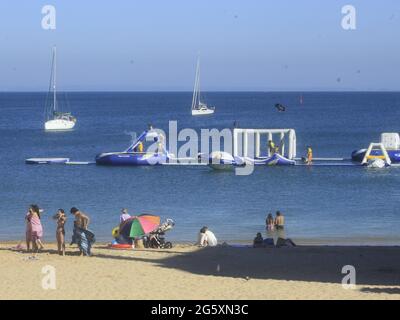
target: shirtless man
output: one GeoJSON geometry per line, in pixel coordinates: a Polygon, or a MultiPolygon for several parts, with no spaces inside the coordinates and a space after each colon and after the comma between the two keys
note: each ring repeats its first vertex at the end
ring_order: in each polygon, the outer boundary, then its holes
{"type": "Polygon", "coordinates": [[[74,207],[70,209],[71,214],[73,214],[75,218],[74,225],[74,231],[71,244],[77,244],[79,248],[81,256],[85,255],[87,256],[91,256],[91,246],[93,241],[88,238],[87,230],[90,221],[88,216],[81,212],[76,208],[74,207]]]}
{"type": "Polygon", "coordinates": [[[276,212],[275,224],[275,228],[278,230],[282,230],[284,229],[285,219],[281,212],[279,211],[276,212]]]}
{"type": "Polygon", "coordinates": [[[277,211],[276,214],[275,223],[275,227],[276,233],[278,240],[279,238],[286,239],[285,230],[284,224],[285,226],[285,218],[283,215],[280,211],[277,211]]]}
{"type": "Polygon", "coordinates": [[[87,230],[90,220],[88,216],[81,212],[77,208],[73,207],[70,211],[74,216],[75,218],[74,225],[79,228],[86,230],[87,230]]]}

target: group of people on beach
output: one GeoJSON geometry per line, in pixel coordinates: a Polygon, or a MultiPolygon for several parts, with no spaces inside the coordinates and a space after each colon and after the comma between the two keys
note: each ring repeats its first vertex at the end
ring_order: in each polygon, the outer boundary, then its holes
{"type": "MultiPolygon", "coordinates": [[[[75,207],[71,207],[70,212],[74,217],[74,226],[71,244],[77,244],[79,248],[81,256],[91,256],[91,247],[95,240],[94,234],[88,230],[90,220],[88,216],[75,207]]],[[[35,204],[31,204],[25,217],[26,227],[26,249],[29,253],[31,250],[36,253],[44,249],[44,246],[42,240],[44,231],[41,221],[41,215],[43,211],[35,204]]],[[[64,256],[66,248],[65,241],[65,225],[67,221],[67,217],[63,209],[58,209],[57,213],[53,217],[56,222],[56,236],[58,251],[59,254],[64,256]]]]}
{"type": "MultiPolygon", "coordinates": [[[[95,242],[95,236],[88,228],[90,221],[88,216],[75,207],[71,207],[70,212],[74,217],[74,225],[71,245],[76,243],[80,251],[80,255],[90,256],[92,244],[95,242]]],[[[25,216],[26,226],[26,249],[29,253],[32,250],[35,254],[45,248],[42,241],[43,235],[43,227],[41,221],[41,215],[43,211],[35,204],[31,204],[25,216]]],[[[261,233],[258,232],[253,242],[253,247],[263,247],[267,244],[274,244],[274,236],[278,239],[285,240],[285,216],[278,210],[275,217],[270,212],[266,218],[265,223],[267,238],[264,240],[261,233]]],[[[66,247],[65,240],[65,227],[67,220],[67,215],[63,209],[58,209],[57,213],[52,217],[56,222],[56,235],[58,254],[65,256],[66,247]]],[[[216,246],[218,243],[216,236],[208,227],[204,226],[200,230],[197,244],[202,247],[207,246],[216,246]]],[[[121,224],[131,217],[126,209],[122,209],[119,221],[121,224]]]]}
{"type": "Polygon", "coordinates": [[[265,241],[260,232],[257,234],[253,241],[253,247],[262,247],[266,244],[274,244],[273,239],[275,237],[278,239],[285,239],[285,232],[284,234],[285,226],[285,218],[283,214],[278,210],[275,217],[273,217],[272,212],[268,214],[265,221],[265,225],[267,237],[265,241]]]}

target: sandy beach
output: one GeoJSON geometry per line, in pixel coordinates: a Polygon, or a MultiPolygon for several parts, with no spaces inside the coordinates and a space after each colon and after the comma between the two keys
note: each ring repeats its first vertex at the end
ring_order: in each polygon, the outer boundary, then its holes
{"type": "Polygon", "coordinates": [[[54,244],[46,244],[46,251],[37,255],[37,259],[30,259],[30,254],[14,250],[16,243],[1,243],[0,248],[0,263],[1,284],[0,299],[400,299],[400,247],[358,247],[306,246],[258,249],[223,246],[202,249],[188,245],[178,245],[169,250],[146,249],[123,251],[110,249],[104,244],[97,244],[93,250],[93,257],[78,257],[76,248],[68,248],[66,257],[62,257],[56,253],[54,244]],[[343,276],[341,272],[344,265],[353,265],[356,269],[356,289],[344,289],[341,284],[343,276]],[[56,278],[56,289],[43,289],[42,281],[45,276],[42,269],[47,266],[54,267],[56,278]]]}

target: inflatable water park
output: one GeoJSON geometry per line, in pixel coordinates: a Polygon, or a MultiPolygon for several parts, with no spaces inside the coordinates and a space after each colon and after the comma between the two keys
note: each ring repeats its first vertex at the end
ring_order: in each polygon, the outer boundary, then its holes
{"type": "Polygon", "coordinates": [[[363,148],[353,151],[350,158],[313,158],[312,153],[312,148],[308,146],[307,157],[297,158],[296,133],[294,129],[264,129],[234,128],[232,132],[232,152],[219,150],[208,153],[198,153],[197,157],[193,158],[187,157],[181,159],[168,151],[166,138],[162,132],[150,126],[147,130],[143,131],[125,151],[105,152],[96,155],[94,161],[73,161],[69,158],[30,158],[25,160],[25,164],[50,164],[83,165],[95,164],[99,166],[128,166],[177,165],[187,166],[204,165],[216,170],[228,170],[236,167],[255,166],[259,167],[284,166],[363,166],[378,168],[400,165],[400,133],[382,133],[380,142],[371,142],[367,148],[363,148]],[[278,145],[273,141],[279,141],[278,145]],[[151,147],[146,147],[149,143],[151,147]]]}

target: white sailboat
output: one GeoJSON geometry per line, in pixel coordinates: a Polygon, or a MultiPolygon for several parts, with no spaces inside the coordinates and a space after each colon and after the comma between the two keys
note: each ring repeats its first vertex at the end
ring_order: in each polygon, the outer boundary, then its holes
{"type": "Polygon", "coordinates": [[[198,59],[197,64],[196,70],[196,74],[192,102],[192,108],[191,108],[193,116],[214,114],[215,108],[213,107],[208,107],[205,103],[201,102],[200,87],[200,59],[198,59]]]}
{"type": "Polygon", "coordinates": [[[45,129],[46,131],[57,130],[69,130],[74,128],[76,122],[76,118],[71,115],[71,113],[61,112],[58,107],[57,97],[56,78],[56,47],[53,47],[52,69],[51,73],[49,93],[52,93],[52,101],[48,104],[46,101],[46,114],[45,129]]]}

